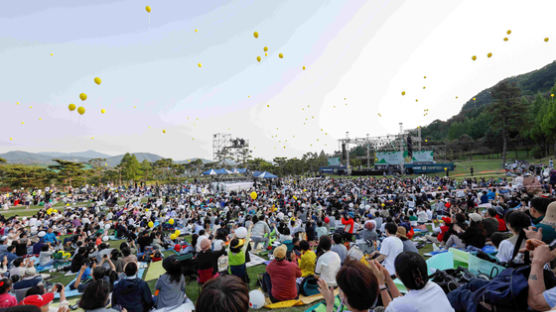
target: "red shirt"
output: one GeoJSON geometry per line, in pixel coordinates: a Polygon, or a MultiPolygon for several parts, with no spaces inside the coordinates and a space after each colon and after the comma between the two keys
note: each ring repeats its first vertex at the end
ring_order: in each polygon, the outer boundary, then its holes
{"type": "Polygon", "coordinates": [[[272,287],[272,295],[276,300],[281,301],[295,299],[297,296],[296,278],[301,276],[301,272],[296,262],[292,262],[285,260],[280,261],[274,260],[267,266],[266,271],[270,276],[272,287]]]}
{"type": "Polygon", "coordinates": [[[498,221],[499,224],[498,229],[499,232],[503,232],[507,231],[506,225],[504,219],[497,214],[495,216],[498,221]]]}
{"type": "Polygon", "coordinates": [[[341,221],[343,225],[345,225],[344,231],[348,233],[353,234],[354,230],[354,222],[353,218],[351,218],[348,220],[342,217],[341,221]],[[349,227],[349,231],[348,229],[349,227]]]}

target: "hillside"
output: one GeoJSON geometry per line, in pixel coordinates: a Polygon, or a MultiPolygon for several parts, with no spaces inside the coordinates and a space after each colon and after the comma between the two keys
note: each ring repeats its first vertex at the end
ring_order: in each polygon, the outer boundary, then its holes
{"type": "MultiPolygon", "coordinates": [[[[121,161],[124,155],[123,154],[114,156],[109,155],[90,150],[83,152],[68,153],[54,152],[49,152],[33,153],[22,151],[11,151],[6,153],[0,154],[0,158],[5,159],[8,163],[13,164],[38,165],[45,166],[55,164],[54,159],[60,159],[69,161],[85,163],[94,158],[99,158],[106,159],[108,166],[113,167],[117,166],[121,161]]],[[[133,153],[139,162],[146,160],[152,163],[165,157],[150,153],[133,153]]],[[[188,159],[175,161],[175,163],[182,164],[196,160],[197,158],[188,159]]],[[[211,160],[201,159],[202,163],[208,163],[212,162],[211,160]]]]}
{"type": "Polygon", "coordinates": [[[460,112],[446,121],[436,120],[427,126],[422,128],[422,135],[430,140],[437,141],[441,141],[457,139],[465,133],[473,139],[479,139],[485,136],[489,130],[490,117],[485,109],[492,103],[493,99],[490,93],[495,86],[504,82],[515,83],[520,90],[523,98],[530,101],[538,94],[547,94],[556,82],[556,60],[540,69],[527,73],[507,78],[497,83],[496,85],[482,91],[474,96],[475,100],[471,99],[464,104],[460,112]]]}

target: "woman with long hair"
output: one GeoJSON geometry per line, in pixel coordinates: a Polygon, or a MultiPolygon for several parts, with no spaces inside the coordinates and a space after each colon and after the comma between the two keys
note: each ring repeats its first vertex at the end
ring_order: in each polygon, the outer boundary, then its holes
{"type": "Polygon", "coordinates": [[[155,285],[155,296],[157,296],[156,307],[159,309],[166,307],[176,306],[185,302],[187,298],[185,291],[186,284],[185,283],[185,279],[181,271],[181,267],[179,262],[175,256],[171,256],[163,260],[162,266],[166,271],[166,273],[160,276],[155,285]]]}
{"type": "Polygon", "coordinates": [[[524,263],[523,254],[519,254],[519,250],[525,247],[526,238],[524,230],[531,226],[531,219],[525,213],[518,211],[512,211],[506,217],[506,225],[513,235],[509,238],[502,241],[498,248],[497,259],[502,263],[510,265],[511,264],[519,264],[524,263]]]}

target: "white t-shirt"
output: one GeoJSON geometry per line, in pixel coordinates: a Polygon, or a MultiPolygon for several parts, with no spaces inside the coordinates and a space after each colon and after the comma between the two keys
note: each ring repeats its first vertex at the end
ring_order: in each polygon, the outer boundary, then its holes
{"type": "Polygon", "coordinates": [[[382,241],[380,248],[380,253],[386,256],[383,262],[384,267],[386,268],[391,275],[395,275],[395,269],[394,262],[396,258],[403,250],[403,242],[397,237],[393,236],[389,236],[382,241]]]}
{"type": "Polygon", "coordinates": [[[336,279],[336,275],[339,270],[341,266],[341,260],[338,254],[334,252],[329,250],[319,257],[316,264],[315,273],[325,280],[328,285],[329,286],[333,287],[337,286],[336,279]]]}
{"type": "MultiPolygon", "coordinates": [[[[499,245],[498,250],[496,257],[499,261],[503,263],[507,263],[511,260],[514,248],[515,245],[508,239],[502,241],[499,245]]],[[[517,263],[523,263],[523,254],[519,253],[518,253],[512,262],[517,263]]]]}
{"type": "Polygon", "coordinates": [[[386,308],[385,312],[453,312],[454,310],[451,305],[441,287],[430,280],[425,287],[419,290],[411,290],[404,296],[394,298],[386,308]]]}

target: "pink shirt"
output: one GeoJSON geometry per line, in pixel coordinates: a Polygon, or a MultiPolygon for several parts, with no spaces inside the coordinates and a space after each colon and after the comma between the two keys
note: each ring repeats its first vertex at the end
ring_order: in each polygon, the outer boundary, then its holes
{"type": "Polygon", "coordinates": [[[17,302],[16,297],[15,297],[8,293],[3,293],[5,294],[0,294],[0,308],[6,308],[14,306],[18,305],[17,304],[17,302]]]}

